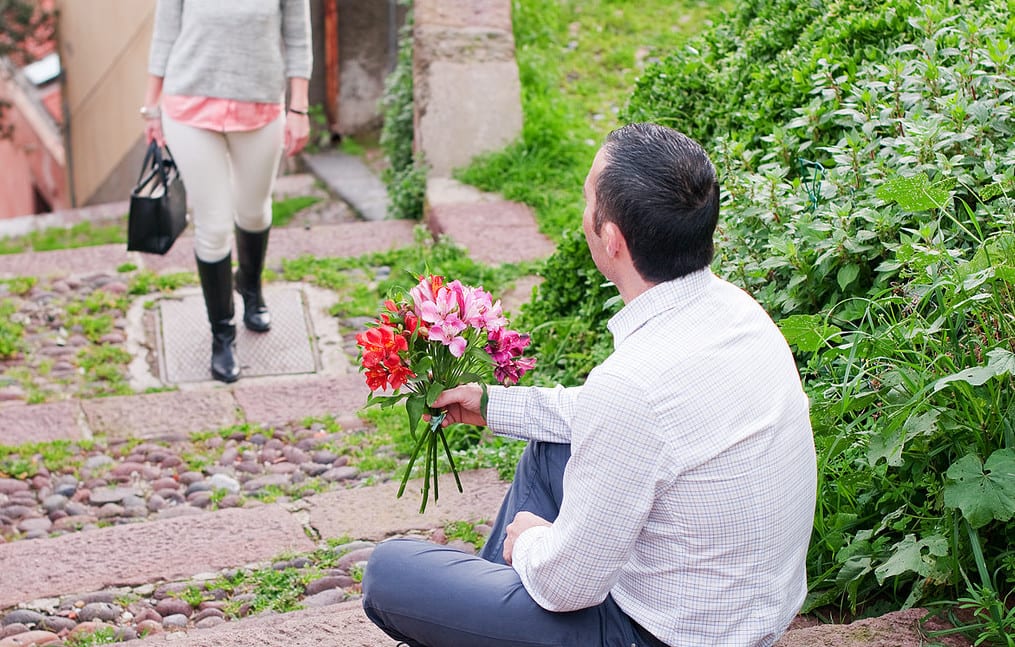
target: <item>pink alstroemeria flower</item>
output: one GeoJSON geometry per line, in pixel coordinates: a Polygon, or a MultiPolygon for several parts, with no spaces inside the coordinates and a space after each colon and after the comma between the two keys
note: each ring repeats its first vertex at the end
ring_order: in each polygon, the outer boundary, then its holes
{"type": "Polygon", "coordinates": [[[428,339],[434,341],[439,341],[443,344],[448,347],[452,355],[456,357],[460,357],[464,354],[467,344],[467,340],[459,334],[467,328],[467,325],[459,319],[457,315],[452,313],[442,320],[432,324],[429,331],[428,339]]]}
{"type": "Polygon", "coordinates": [[[488,345],[484,348],[495,362],[494,374],[498,382],[509,385],[517,383],[523,375],[534,367],[536,358],[524,358],[520,357],[524,349],[528,346],[530,339],[528,335],[522,335],[515,331],[501,328],[496,330],[490,330],[488,337],[488,345]]]}
{"type": "Polygon", "coordinates": [[[480,288],[473,288],[466,293],[461,318],[468,324],[477,330],[497,330],[507,325],[507,320],[503,314],[500,300],[493,304],[491,295],[480,288]]]}

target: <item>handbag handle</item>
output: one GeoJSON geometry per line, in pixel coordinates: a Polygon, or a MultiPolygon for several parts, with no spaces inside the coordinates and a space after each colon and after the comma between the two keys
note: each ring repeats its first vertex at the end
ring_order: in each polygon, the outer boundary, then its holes
{"type": "MultiPolygon", "coordinates": [[[[139,186],[147,171],[158,171],[162,180],[163,186],[168,186],[168,168],[175,168],[175,162],[167,145],[165,148],[165,157],[163,156],[162,149],[154,139],[149,144],[142,164],[137,183],[139,186]]],[[[150,178],[151,174],[147,176],[150,178]]]]}

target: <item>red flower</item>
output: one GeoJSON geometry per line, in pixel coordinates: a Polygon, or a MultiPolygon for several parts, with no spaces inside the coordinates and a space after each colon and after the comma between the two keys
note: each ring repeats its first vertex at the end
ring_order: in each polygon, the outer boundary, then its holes
{"type": "Polygon", "coordinates": [[[407,339],[395,328],[386,322],[356,334],[357,345],[363,348],[361,363],[365,370],[367,386],[373,391],[382,389],[389,385],[394,389],[401,388],[414,374],[402,362],[400,353],[408,350],[407,339]]]}

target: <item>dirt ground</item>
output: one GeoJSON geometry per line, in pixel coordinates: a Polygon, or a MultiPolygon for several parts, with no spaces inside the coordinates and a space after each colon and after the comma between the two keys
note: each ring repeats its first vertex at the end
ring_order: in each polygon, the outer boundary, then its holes
{"type": "Polygon", "coordinates": [[[974,643],[960,635],[934,636],[934,632],[951,628],[948,624],[934,617],[929,617],[926,609],[917,608],[891,613],[878,617],[859,620],[848,625],[832,624],[820,624],[817,619],[797,618],[776,647],[969,647],[974,643]]]}

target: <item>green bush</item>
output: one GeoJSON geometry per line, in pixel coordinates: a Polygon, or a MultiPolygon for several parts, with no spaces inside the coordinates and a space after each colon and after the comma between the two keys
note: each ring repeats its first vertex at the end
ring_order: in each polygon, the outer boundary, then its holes
{"type": "Polygon", "coordinates": [[[397,61],[395,68],[385,81],[385,90],[381,102],[384,121],[379,142],[389,164],[382,174],[390,199],[388,212],[391,217],[402,219],[420,219],[423,214],[423,202],[425,193],[426,167],[422,159],[413,154],[414,124],[413,82],[412,61],[413,57],[412,10],[407,13],[405,24],[400,31],[397,61]]]}
{"type": "Polygon", "coordinates": [[[1015,621],[1003,603],[1015,588],[1015,381],[1015,243],[1012,238],[1015,149],[1011,135],[1011,97],[1015,95],[1015,23],[1000,3],[958,4],[944,0],[845,3],[837,0],[805,4],[741,2],[732,16],[645,72],[628,106],[626,118],[671,124],[699,139],[711,151],[722,176],[723,202],[715,270],[753,293],[777,320],[794,346],[809,395],[820,469],[817,517],[809,558],[811,593],[805,609],[841,603],[858,612],[957,599],[961,594],[985,621],[975,628],[982,640],[1004,641],[1015,621]]]}
{"type": "Polygon", "coordinates": [[[723,136],[754,146],[770,132],[770,126],[792,120],[795,110],[808,103],[815,75],[828,74],[828,61],[835,61],[836,73],[849,76],[863,63],[879,62],[893,47],[912,38],[909,20],[920,15],[921,7],[913,0],[830,0],[800,3],[789,0],[740,0],[729,17],[644,72],[622,116],[628,121],[653,121],[677,128],[704,143],[723,136]]]}
{"type": "Polygon", "coordinates": [[[615,287],[606,280],[594,265],[582,231],[568,231],[562,235],[554,253],[539,271],[543,281],[537,290],[537,297],[523,305],[518,328],[531,334],[533,354],[539,358],[536,378],[540,383],[574,385],[582,383],[590,370],[604,359],[612,350],[612,338],[606,327],[606,322],[619,309],[619,295],[615,287]]]}

